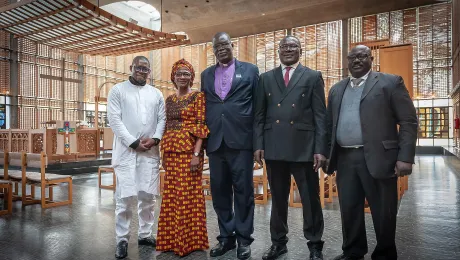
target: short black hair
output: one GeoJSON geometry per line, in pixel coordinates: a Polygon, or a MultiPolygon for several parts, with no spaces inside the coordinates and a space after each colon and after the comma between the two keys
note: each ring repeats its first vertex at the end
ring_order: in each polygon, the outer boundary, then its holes
{"type": "Polygon", "coordinates": [[[297,36],[290,35],[285,36],[282,40],[281,38],[281,41],[279,43],[280,46],[286,39],[291,38],[295,39],[298,43],[300,48],[301,44],[301,43],[299,39],[299,38],[295,37],[297,36]]]}
{"type": "Polygon", "coordinates": [[[355,49],[357,50],[358,49],[364,49],[369,56],[372,56],[372,52],[370,48],[368,46],[364,45],[358,45],[354,47],[353,47],[351,51],[350,52],[355,49]]]}
{"type": "Polygon", "coordinates": [[[144,56],[137,56],[133,59],[132,64],[133,65],[135,65],[138,61],[143,60],[147,61],[149,64],[150,67],[150,62],[148,58],[144,56]]]}
{"type": "Polygon", "coordinates": [[[231,41],[231,38],[229,34],[225,32],[219,32],[215,34],[212,40],[212,42],[217,39],[224,35],[228,37],[229,41],[231,41]]]}

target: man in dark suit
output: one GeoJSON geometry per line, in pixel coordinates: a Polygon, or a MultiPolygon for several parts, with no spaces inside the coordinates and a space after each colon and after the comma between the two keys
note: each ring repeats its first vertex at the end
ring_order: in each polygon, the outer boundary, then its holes
{"type": "Polygon", "coordinates": [[[304,228],[304,235],[307,240],[310,251],[310,259],[323,259],[322,252],[323,244],[322,237],[324,226],[322,211],[319,195],[319,183],[318,170],[325,162],[327,153],[326,124],[326,111],[324,85],[321,73],[303,66],[298,62],[302,51],[299,40],[292,36],[286,36],[280,43],[279,55],[282,65],[261,75],[255,97],[254,154],[256,161],[260,163],[265,159],[267,166],[268,179],[272,196],[272,202],[270,226],[272,245],[263,256],[264,260],[274,259],[287,252],[288,232],[287,219],[291,174],[293,175],[298,186],[303,208],[304,228]]]}
{"type": "Polygon", "coordinates": [[[343,241],[343,254],[334,259],[364,259],[364,255],[368,252],[364,216],[364,205],[366,197],[372,213],[377,241],[377,245],[372,255],[372,259],[397,259],[395,239],[397,208],[397,177],[411,174],[414,161],[418,125],[415,108],[401,77],[393,75],[371,71],[373,59],[371,51],[368,47],[360,45],[352,49],[348,56],[348,67],[352,76],[337,83],[331,88],[328,98],[328,132],[331,148],[329,165],[326,171],[330,174],[337,170],[337,182],[340,207],[342,219],[343,241]]]}
{"type": "Polygon", "coordinates": [[[201,88],[206,97],[206,119],[210,132],[207,142],[207,153],[209,157],[210,180],[213,205],[217,215],[220,233],[216,239],[220,242],[211,250],[210,255],[214,257],[222,255],[236,247],[235,241],[238,241],[237,258],[246,259],[251,256],[250,244],[254,241],[252,237],[254,216],[253,157],[252,143],[253,135],[253,92],[258,87],[259,71],[255,65],[237,60],[233,57],[233,46],[230,36],[226,33],[217,33],[213,39],[213,51],[219,63],[206,69],[201,75],[201,88]],[[232,204],[234,200],[234,210],[232,204]]]}

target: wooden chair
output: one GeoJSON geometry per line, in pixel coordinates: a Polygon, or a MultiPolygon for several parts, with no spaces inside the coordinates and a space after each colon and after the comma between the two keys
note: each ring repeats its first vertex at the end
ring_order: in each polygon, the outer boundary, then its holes
{"type": "Polygon", "coordinates": [[[7,209],[0,210],[0,215],[12,214],[12,203],[13,201],[12,192],[13,185],[12,187],[12,182],[5,180],[0,180],[0,190],[4,191],[3,192],[4,200],[4,205],[7,205],[7,209]]]}
{"type": "Polygon", "coordinates": [[[9,152],[5,151],[4,154],[4,179],[7,180],[11,181],[14,185],[14,187],[12,191],[13,201],[22,200],[22,195],[19,194],[19,185],[22,181],[22,170],[10,170],[9,167],[10,165],[23,168],[22,167],[22,153],[16,152],[9,152]]]}
{"type": "Polygon", "coordinates": [[[210,183],[210,173],[209,166],[207,170],[203,170],[202,179],[203,187],[203,191],[205,198],[205,200],[212,200],[211,190],[210,183]]]}
{"type": "Polygon", "coordinates": [[[115,192],[116,186],[116,175],[114,169],[111,165],[104,165],[98,167],[98,184],[99,188],[104,189],[114,190],[115,192]],[[113,181],[111,185],[102,185],[102,173],[104,173],[107,172],[112,173],[113,181]]]}
{"type": "Polygon", "coordinates": [[[254,186],[254,199],[256,204],[262,204],[264,205],[268,203],[268,181],[266,169],[266,165],[264,162],[263,166],[261,166],[257,163],[255,163],[254,166],[253,178],[254,186]],[[260,188],[262,188],[262,190],[260,193],[260,188]]]}
{"type": "MultiPolygon", "coordinates": [[[[330,178],[320,169],[318,173],[319,175],[319,192],[320,200],[322,208],[324,208],[326,202],[332,202],[332,190],[333,184],[330,178]],[[328,183],[328,185],[325,184],[328,183]],[[327,193],[327,197],[326,196],[327,193]]],[[[298,187],[293,176],[291,176],[291,183],[289,201],[289,206],[294,207],[302,207],[300,196],[298,189],[298,187]]]]}
{"type": "MultiPolygon", "coordinates": [[[[21,159],[22,177],[20,181],[22,185],[22,202],[23,206],[34,204],[41,204],[41,208],[49,208],[59,206],[72,204],[72,177],[69,175],[62,175],[45,173],[47,162],[45,153],[36,154],[21,152],[21,159]],[[68,183],[68,196],[66,201],[53,201],[53,187],[62,183],[68,183]],[[35,199],[35,186],[41,187],[41,199],[35,199]],[[27,172],[27,167],[39,168],[41,172],[27,172]],[[31,194],[28,196],[26,186],[31,185],[31,194]],[[49,196],[47,199],[45,193],[47,187],[49,191],[49,196]]],[[[16,153],[10,153],[12,158],[11,160],[11,164],[17,164],[16,159],[16,153]]]]}

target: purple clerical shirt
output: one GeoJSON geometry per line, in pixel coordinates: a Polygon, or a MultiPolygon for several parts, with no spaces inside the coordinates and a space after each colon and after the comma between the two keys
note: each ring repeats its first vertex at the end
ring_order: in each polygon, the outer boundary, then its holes
{"type": "Polygon", "coordinates": [[[231,88],[232,83],[234,74],[235,72],[235,60],[233,59],[232,61],[227,64],[223,64],[219,63],[218,64],[215,71],[215,83],[214,81],[216,94],[223,100],[225,99],[231,88]]]}

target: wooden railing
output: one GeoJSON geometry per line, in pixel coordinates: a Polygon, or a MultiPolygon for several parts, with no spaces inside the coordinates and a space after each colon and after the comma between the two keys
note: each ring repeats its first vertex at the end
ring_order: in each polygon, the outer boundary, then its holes
{"type": "MultiPolygon", "coordinates": [[[[51,160],[59,159],[60,155],[56,154],[57,148],[57,136],[56,129],[8,129],[6,130],[0,130],[0,151],[19,152],[24,151],[30,153],[41,153],[43,150],[51,160]]],[[[97,147],[99,144],[97,141],[97,130],[94,128],[77,128],[76,132],[77,138],[77,156],[97,156],[97,147]]]]}

